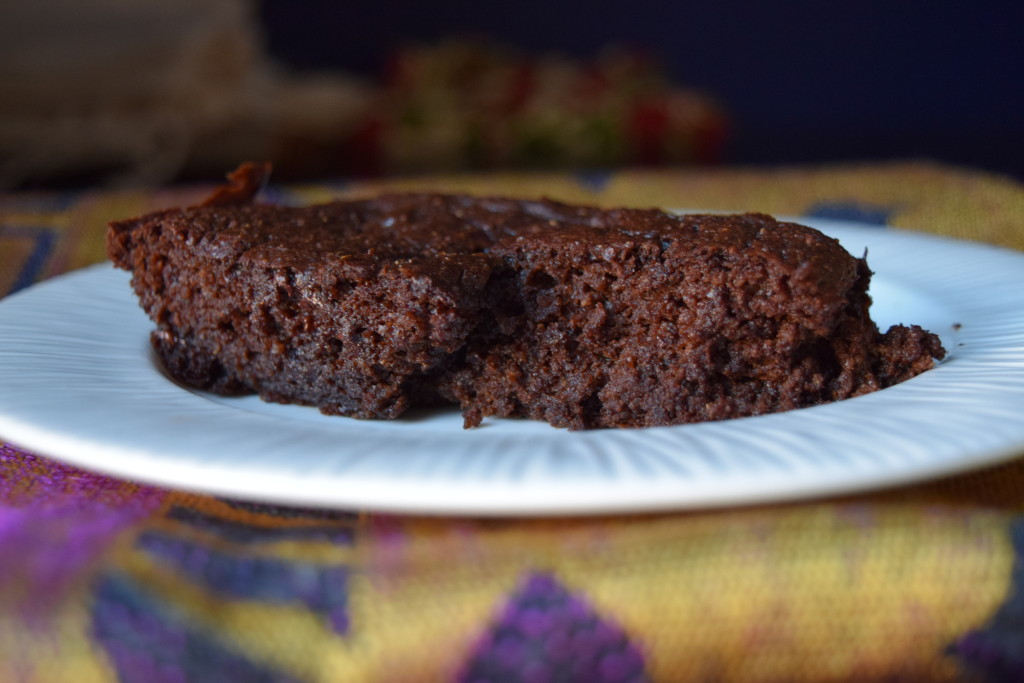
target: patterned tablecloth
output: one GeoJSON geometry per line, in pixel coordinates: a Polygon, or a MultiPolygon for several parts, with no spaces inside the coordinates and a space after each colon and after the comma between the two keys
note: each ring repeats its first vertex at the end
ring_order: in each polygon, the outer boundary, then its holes
{"type": "MultiPolygon", "coordinates": [[[[285,508],[150,487],[85,472],[0,442],[0,680],[47,683],[57,681],[640,681],[1024,681],[1024,461],[922,485],[845,498],[717,511],[602,518],[513,520],[451,519],[285,508]]],[[[613,205],[652,205],[845,218],[1024,248],[1024,190],[1003,177],[921,163],[777,170],[670,171],[449,177],[390,183],[409,187],[552,197],[613,205]]],[[[205,187],[154,191],[22,194],[0,197],[0,296],[104,258],[103,237],[106,221],[197,199],[205,187]]],[[[270,187],[271,199],[302,203],[372,189],[384,183],[329,183],[297,187],[270,187]]]]}

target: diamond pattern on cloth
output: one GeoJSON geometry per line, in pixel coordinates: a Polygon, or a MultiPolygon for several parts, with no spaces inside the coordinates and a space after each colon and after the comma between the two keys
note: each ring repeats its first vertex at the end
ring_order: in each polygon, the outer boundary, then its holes
{"type": "Polygon", "coordinates": [[[559,683],[636,683],[650,680],[644,672],[644,661],[640,650],[614,621],[601,617],[582,596],[572,594],[549,573],[530,573],[505,605],[497,620],[482,638],[458,680],[462,683],[529,681],[559,683]]]}

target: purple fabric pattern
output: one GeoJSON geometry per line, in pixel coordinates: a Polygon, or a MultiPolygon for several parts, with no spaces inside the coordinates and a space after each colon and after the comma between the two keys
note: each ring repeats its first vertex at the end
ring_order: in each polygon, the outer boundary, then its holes
{"type": "Polygon", "coordinates": [[[250,660],[220,641],[215,634],[190,624],[169,607],[145,592],[129,580],[118,576],[109,576],[98,584],[93,612],[94,637],[103,645],[122,683],[184,683],[188,681],[246,681],[256,683],[290,683],[296,679],[250,660]]]}
{"type": "Polygon", "coordinates": [[[162,490],[119,481],[84,471],[22,451],[8,445],[0,445],[0,499],[7,503],[0,506],[0,595],[30,625],[45,626],[46,620],[78,583],[93,573],[91,568],[119,535],[157,509],[167,494],[162,490]]]}
{"type": "Polygon", "coordinates": [[[322,616],[337,633],[346,634],[350,625],[347,607],[349,568],[342,566],[327,566],[276,558],[237,556],[187,540],[148,530],[138,538],[138,547],[159,560],[163,567],[170,568],[199,583],[221,596],[273,603],[301,603],[322,616]]]}
{"type": "Polygon", "coordinates": [[[497,621],[479,642],[472,657],[458,677],[461,683],[493,683],[519,681],[531,681],[539,683],[620,683],[648,681],[641,652],[621,628],[610,620],[601,618],[585,600],[569,592],[549,573],[537,573],[527,576],[505,607],[497,621]]]}

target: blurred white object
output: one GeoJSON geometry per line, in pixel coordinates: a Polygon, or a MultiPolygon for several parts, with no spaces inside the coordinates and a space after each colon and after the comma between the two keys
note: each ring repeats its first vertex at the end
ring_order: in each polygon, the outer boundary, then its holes
{"type": "Polygon", "coordinates": [[[23,3],[0,3],[0,187],[11,187],[32,179],[102,173],[121,184],[157,183],[172,178],[188,164],[229,168],[242,159],[269,159],[282,139],[342,135],[361,114],[369,96],[357,81],[335,75],[298,79],[276,68],[265,55],[253,6],[245,0],[36,0],[23,3]]]}

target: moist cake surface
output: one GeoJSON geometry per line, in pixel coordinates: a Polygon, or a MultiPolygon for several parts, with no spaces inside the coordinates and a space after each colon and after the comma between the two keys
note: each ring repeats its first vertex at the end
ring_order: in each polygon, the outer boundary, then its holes
{"type": "Polygon", "coordinates": [[[365,418],[395,418],[414,405],[459,403],[469,427],[488,416],[529,417],[572,429],[656,426],[760,414],[839,400],[890,386],[928,369],[944,352],[936,336],[915,326],[896,326],[882,335],[868,316],[869,267],[821,232],[759,214],[674,216],[655,209],[601,209],[555,202],[436,194],[398,194],[297,208],[252,203],[268,169],[246,164],[203,206],[165,211],[110,224],[107,249],[115,264],[132,272],[132,285],[156,327],[151,341],[171,374],[187,385],[226,394],[258,393],[266,400],[316,405],[325,413],[365,418]]]}

